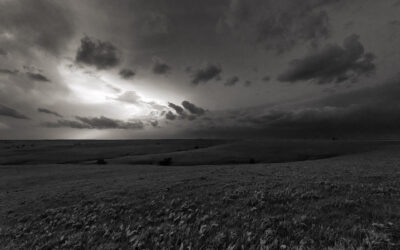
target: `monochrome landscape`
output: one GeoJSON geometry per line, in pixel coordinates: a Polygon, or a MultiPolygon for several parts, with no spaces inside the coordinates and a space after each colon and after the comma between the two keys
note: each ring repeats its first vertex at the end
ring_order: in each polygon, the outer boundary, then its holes
{"type": "Polygon", "coordinates": [[[0,249],[298,249],[400,249],[400,0],[251,0],[86,0],[0,0],[0,249]]]}

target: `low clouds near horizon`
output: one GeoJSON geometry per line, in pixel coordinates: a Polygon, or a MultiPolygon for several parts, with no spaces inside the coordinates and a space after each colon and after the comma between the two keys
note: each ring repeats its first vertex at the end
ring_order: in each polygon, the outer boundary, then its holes
{"type": "Polygon", "coordinates": [[[108,118],[103,116],[97,117],[83,117],[77,116],[75,120],[68,120],[62,119],[55,122],[46,122],[42,125],[49,128],[60,128],[64,127],[68,128],[85,129],[101,129],[99,130],[108,129],[143,129],[144,125],[142,121],[136,121],[128,122],[120,120],[108,118]]]}
{"type": "Polygon", "coordinates": [[[19,119],[29,119],[28,117],[18,111],[14,109],[1,104],[0,105],[0,116],[5,116],[14,118],[19,119]]]}
{"type": "Polygon", "coordinates": [[[52,115],[57,117],[62,118],[63,116],[56,112],[48,109],[42,108],[38,108],[38,112],[47,114],[52,115]]]}

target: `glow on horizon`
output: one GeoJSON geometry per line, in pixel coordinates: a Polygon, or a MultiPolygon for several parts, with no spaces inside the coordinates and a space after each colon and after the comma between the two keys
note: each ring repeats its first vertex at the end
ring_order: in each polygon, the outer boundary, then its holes
{"type": "Polygon", "coordinates": [[[78,67],[69,67],[69,62],[67,61],[59,65],[58,70],[62,79],[62,80],[71,91],[71,95],[66,97],[67,100],[71,102],[77,102],[83,104],[95,105],[102,106],[107,105],[107,107],[99,110],[99,115],[103,115],[111,113],[118,119],[130,119],[138,117],[147,117],[153,112],[158,111],[150,104],[153,103],[156,105],[163,106],[167,105],[166,101],[150,97],[142,88],[138,87],[127,86],[127,82],[119,78],[112,74],[104,72],[96,72],[95,74],[78,67]],[[126,91],[133,91],[140,96],[140,100],[136,103],[123,102],[118,100],[118,97],[126,91]]]}

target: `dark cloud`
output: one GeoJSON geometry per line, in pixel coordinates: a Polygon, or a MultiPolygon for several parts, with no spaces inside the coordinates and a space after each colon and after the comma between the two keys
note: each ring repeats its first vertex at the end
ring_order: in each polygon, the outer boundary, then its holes
{"type": "Polygon", "coordinates": [[[45,76],[39,73],[33,73],[29,72],[27,73],[26,73],[29,78],[35,81],[49,82],[50,80],[45,76]]]}
{"type": "Polygon", "coordinates": [[[159,122],[157,120],[153,120],[149,122],[151,126],[156,127],[160,126],[159,125],[159,122]]]}
{"type": "Polygon", "coordinates": [[[114,67],[118,65],[120,61],[120,57],[118,49],[111,43],[106,41],[94,40],[87,36],[86,36],[81,39],[81,43],[75,58],[76,62],[96,67],[98,69],[106,69],[114,67]]]}
{"type": "Polygon", "coordinates": [[[400,97],[400,79],[395,79],[386,83],[342,93],[332,94],[328,97],[321,98],[305,103],[296,103],[288,106],[280,105],[244,109],[217,113],[210,113],[210,119],[203,119],[203,126],[198,128],[200,135],[238,137],[236,136],[278,137],[285,138],[289,137],[312,138],[329,138],[338,136],[346,138],[397,138],[400,132],[400,105],[397,101],[400,97]]]}
{"type": "Polygon", "coordinates": [[[14,75],[18,74],[19,71],[17,70],[1,69],[0,70],[0,74],[3,74],[14,75]]]}
{"type": "Polygon", "coordinates": [[[6,56],[7,55],[7,51],[3,50],[5,49],[0,48],[0,56],[6,56]]]}
{"type": "Polygon", "coordinates": [[[225,81],[224,85],[227,86],[232,86],[236,84],[239,80],[240,79],[236,76],[234,76],[229,78],[225,81]]]}
{"type": "Polygon", "coordinates": [[[170,103],[169,101],[168,105],[169,107],[175,110],[177,114],[182,115],[184,114],[184,109],[180,106],[173,103],[170,103]]]}
{"type": "Polygon", "coordinates": [[[343,25],[344,29],[349,29],[353,27],[354,25],[354,21],[349,21],[347,22],[343,25]]]}
{"type": "Polygon", "coordinates": [[[76,119],[84,123],[89,125],[93,128],[100,129],[142,129],[145,125],[140,121],[131,122],[127,122],[119,120],[112,119],[102,116],[98,118],[96,117],[89,118],[87,117],[81,117],[77,116],[76,119]]]}
{"type": "Polygon", "coordinates": [[[90,129],[92,128],[90,125],[79,122],[78,121],[61,119],[56,122],[46,122],[42,124],[44,127],[53,128],[67,128],[84,129],[90,129]]]}
{"type": "Polygon", "coordinates": [[[267,82],[271,80],[270,76],[266,76],[262,78],[262,81],[267,82]]]}
{"type": "Polygon", "coordinates": [[[64,3],[60,1],[36,0],[38,1],[22,0],[18,0],[14,1],[0,1],[0,27],[16,36],[18,38],[10,46],[20,43],[28,43],[29,48],[36,46],[49,52],[58,55],[62,49],[66,46],[74,34],[75,30],[71,11],[65,7],[64,3]]]}
{"type": "Polygon", "coordinates": [[[400,97],[400,76],[392,79],[384,83],[379,84],[343,93],[337,93],[324,98],[319,100],[315,103],[310,104],[312,105],[332,106],[337,107],[346,107],[358,105],[379,106],[389,109],[398,105],[398,100],[400,97]]]}
{"type": "Polygon", "coordinates": [[[231,31],[234,35],[247,39],[254,40],[261,44],[268,50],[274,50],[278,53],[282,53],[291,49],[296,45],[300,43],[307,43],[316,44],[321,40],[330,37],[330,26],[328,14],[323,7],[340,2],[340,0],[310,0],[300,1],[282,0],[278,3],[275,1],[255,0],[257,1],[235,0],[229,0],[229,6],[220,20],[217,27],[220,31],[226,28],[231,31]]]}
{"type": "Polygon", "coordinates": [[[396,27],[399,27],[400,25],[400,20],[391,20],[390,22],[389,20],[389,25],[396,27]]]}
{"type": "Polygon", "coordinates": [[[16,110],[9,107],[5,106],[1,104],[0,105],[0,116],[5,116],[14,118],[19,119],[29,119],[28,117],[22,114],[16,110]]]}
{"type": "Polygon", "coordinates": [[[176,115],[170,111],[166,114],[166,119],[170,120],[174,120],[177,118],[179,118],[181,120],[192,120],[196,119],[196,115],[193,115],[193,112],[197,112],[201,113],[201,109],[186,101],[185,100],[182,104],[190,113],[191,114],[186,113],[184,109],[180,106],[173,103],[168,103],[168,106],[174,110],[175,111],[177,115],[176,115]]]}
{"type": "Polygon", "coordinates": [[[192,83],[195,84],[205,83],[213,79],[215,79],[219,77],[222,70],[220,66],[213,64],[209,64],[205,66],[205,67],[198,70],[192,75],[192,83]]]}
{"type": "Polygon", "coordinates": [[[37,111],[41,113],[45,113],[47,114],[54,115],[54,116],[62,118],[63,116],[58,113],[54,111],[52,111],[48,109],[42,108],[38,108],[38,110],[37,111]]]}
{"type": "Polygon", "coordinates": [[[191,66],[187,66],[184,71],[187,73],[191,73],[192,71],[192,67],[191,66]]]}
{"type": "Polygon", "coordinates": [[[65,120],[63,119],[56,122],[48,122],[43,124],[43,126],[53,128],[67,127],[71,128],[84,129],[143,129],[144,125],[142,121],[134,121],[126,122],[121,120],[111,119],[103,116],[99,117],[84,117],[76,116],[77,121],[71,120],[65,120]]]}
{"type": "Polygon", "coordinates": [[[226,122],[218,125],[218,120],[211,120],[208,125],[198,130],[210,136],[248,137],[250,136],[263,137],[296,138],[330,138],[335,137],[364,138],[373,137],[378,138],[382,136],[396,136],[400,131],[400,106],[397,105],[388,109],[381,106],[365,105],[357,105],[346,107],[336,107],[326,106],[310,108],[301,108],[290,110],[270,110],[266,113],[262,114],[248,114],[244,113],[236,115],[234,119],[224,118],[226,122]]]}
{"type": "Polygon", "coordinates": [[[175,120],[177,117],[175,114],[170,111],[168,111],[165,116],[167,118],[165,119],[171,120],[175,120]]]}
{"type": "Polygon", "coordinates": [[[259,33],[257,38],[260,43],[263,43],[267,50],[274,49],[279,53],[282,53],[290,49],[300,41],[305,41],[303,42],[311,41],[314,43],[321,39],[325,39],[329,37],[329,33],[328,16],[326,12],[322,11],[315,13],[311,12],[305,12],[302,9],[301,12],[287,13],[282,13],[274,18],[269,17],[265,19],[258,24],[258,29],[259,33]],[[283,36],[287,39],[282,39],[283,36]],[[288,40],[287,37],[291,37],[288,40]]]}
{"type": "Polygon", "coordinates": [[[322,137],[329,138],[335,136],[379,136],[383,134],[398,134],[400,123],[400,106],[398,105],[388,108],[372,105],[361,104],[347,107],[334,107],[328,106],[313,108],[307,108],[288,111],[272,111],[265,116],[251,119],[248,120],[255,125],[255,128],[263,129],[265,135],[278,135],[282,137],[286,136],[297,137],[322,137]]]}
{"type": "Polygon", "coordinates": [[[119,75],[124,79],[129,79],[135,76],[136,74],[133,70],[129,69],[122,69],[121,71],[120,69],[119,75]]]}
{"type": "Polygon", "coordinates": [[[161,75],[163,74],[167,74],[171,69],[171,68],[167,63],[162,60],[158,58],[154,58],[153,61],[154,65],[153,63],[152,72],[155,74],[161,75]]]}
{"type": "Polygon", "coordinates": [[[195,104],[191,103],[188,101],[183,101],[182,104],[182,106],[192,114],[197,115],[203,115],[205,112],[205,110],[200,107],[196,106],[195,104]]]}
{"type": "Polygon", "coordinates": [[[335,82],[342,82],[348,80],[354,80],[363,75],[367,76],[375,70],[374,57],[373,53],[365,53],[363,45],[359,41],[359,37],[356,35],[351,35],[344,40],[343,47],[336,45],[329,45],[318,51],[308,55],[301,59],[292,60],[288,69],[278,77],[278,80],[286,82],[292,82],[308,80],[314,80],[320,84],[335,82]]]}

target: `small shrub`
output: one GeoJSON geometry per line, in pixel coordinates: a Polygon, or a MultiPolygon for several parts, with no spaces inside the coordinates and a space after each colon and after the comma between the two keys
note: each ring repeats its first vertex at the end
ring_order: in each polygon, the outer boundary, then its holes
{"type": "Polygon", "coordinates": [[[167,158],[162,159],[164,160],[159,161],[159,165],[166,166],[168,166],[172,164],[172,159],[171,157],[167,157],[167,158]]]}
{"type": "Polygon", "coordinates": [[[104,165],[108,163],[103,159],[98,159],[96,162],[96,164],[100,165],[104,165]]]}

